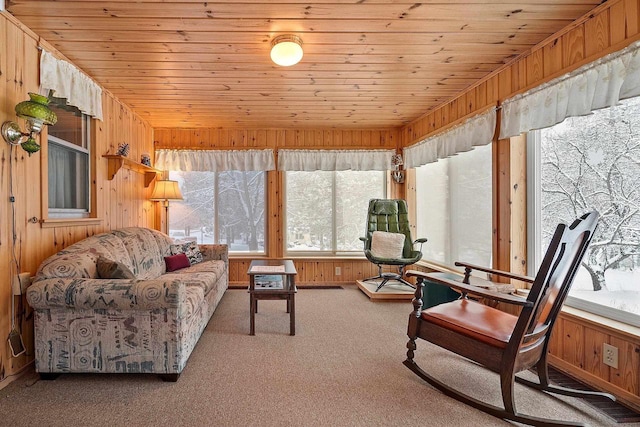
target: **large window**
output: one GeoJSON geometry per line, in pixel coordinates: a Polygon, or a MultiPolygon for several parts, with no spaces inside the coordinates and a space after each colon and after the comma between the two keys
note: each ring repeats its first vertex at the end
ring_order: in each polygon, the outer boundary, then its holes
{"type": "Polygon", "coordinates": [[[196,241],[200,243],[224,243],[228,245],[230,252],[241,252],[264,253],[265,245],[266,172],[224,171],[226,172],[170,172],[170,179],[178,181],[184,200],[179,202],[171,202],[169,220],[169,235],[175,239],[196,241]]]}
{"type": "Polygon", "coordinates": [[[48,127],[48,210],[50,218],[64,218],[85,217],[89,215],[90,209],[90,119],[75,107],[67,106],[65,100],[54,100],[50,107],[57,114],[58,120],[56,124],[48,127]]]}
{"type": "Polygon", "coordinates": [[[529,134],[529,180],[536,184],[529,187],[530,271],[535,271],[558,222],[569,222],[587,211],[596,209],[601,215],[596,232],[569,294],[568,304],[619,320],[640,326],[640,98],[635,98],[617,106],[597,111],[587,116],[567,119],[558,125],[529,134]]]}
{"type": "Polygon", "coordinates": [[[429,240],[423,246],[423,259],[432,262],[451,267],[455,261],[460,260],[480,265],[491,266],[492,246],[492,156],[491,145],[478,146],[472,150],[416,168],[417,230],[417,237],[424,237],[429,240]]]}
{"type": "Polygon", "coordinates": [[[286,244],[288,253],[299,253],[310,251],[315,253],[324,252],[328,255],[353,252],[362,253],[364,246],[358,237],[363,237],[366,229],[366,221],[369,200],[373,198],[385,198],[386,172],[382,171],[326,171],[304,172],[286,172],[286,244]]]}

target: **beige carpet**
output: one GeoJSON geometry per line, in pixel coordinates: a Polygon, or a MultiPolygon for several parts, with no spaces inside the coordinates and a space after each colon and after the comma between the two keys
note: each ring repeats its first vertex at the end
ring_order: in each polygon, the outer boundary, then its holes
{"type": "MultiPolygon", "coordinates": [[[[412,426],[496,426],[509,424],[450,399],[426,385],[404,366],[407,318],[411,310],[410,302],[373,303],[354,286],[343,289],[301,289],[296,298],[297,336],[288,336],[288,318],[283,301],[260,301],[255,336],[249,336],[248,295],[244,290],[231,290],[226,293],[177,383],[165,383],[152,375],[118,375],[66,374],[53,381],[39,381],[34,374],[19,380],[0,391],[0,426],[412,426]]],[[[499,404],[500,396],[498,377],[468,362],[461,365],[459,358],[421,342],[415,359],[426,369],[475,395],[499,404]]],[[[593,426],[613,424],[581,401],[571,398],[557,398],[517,386],[517,401],[522,412],[587,422],[593,426]]]]}

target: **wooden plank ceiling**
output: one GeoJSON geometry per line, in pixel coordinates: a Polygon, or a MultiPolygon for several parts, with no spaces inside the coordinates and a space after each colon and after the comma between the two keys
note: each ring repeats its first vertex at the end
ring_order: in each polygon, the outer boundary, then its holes
{"type": "Polygon", "coordinates": [[[172,0],[51,1],[7,0],[7,10],[55,47],[155,127],[304,128],[391,128],[410,122],[593,9],[602,0],[425,0],[418,4],[401,0],[278,0],[272,4],[261,0],[203,1],[172,0]],[[293,67],[278,67],[269,58],[271,38],[284,33],[298,34],[304,41],[304,58],[293,67]]]}

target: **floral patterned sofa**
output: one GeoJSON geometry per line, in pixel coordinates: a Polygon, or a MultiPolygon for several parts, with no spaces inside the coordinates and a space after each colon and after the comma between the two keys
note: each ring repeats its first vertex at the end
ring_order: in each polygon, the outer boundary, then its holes
{"type": "Polygon", "coordinates": [[[198,340],[228,286],[228,254],[226,245],[200,245],[198,254],[202,262],[168,273],[164,258],[181,251],[168,236],[157,231],[143,228],[125,228],[93,236],[76,243],[48,258],[40,265],[33,284],[27,291],[27,299],[35,312],[35,365],[42,378],[53,379],[60,373],[154,373],[169,381],[177,380],[198,340]],[[104,269],[105,260],[118,268],[104,269]],[[126,278],[102,278],[121,276],[124,270],[126,278]]]}

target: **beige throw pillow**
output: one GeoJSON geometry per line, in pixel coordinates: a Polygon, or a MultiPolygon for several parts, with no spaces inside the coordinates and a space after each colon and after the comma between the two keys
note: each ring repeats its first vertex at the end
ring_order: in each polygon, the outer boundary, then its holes
{"type": "Polygon", "coordinates": [[[378,258],[397,259],[402,258],[405,239],[405,235],[398,233],[392,233],[381,231],[374,231],[372,236],[371,251],[374,256],[378,258]]]}

